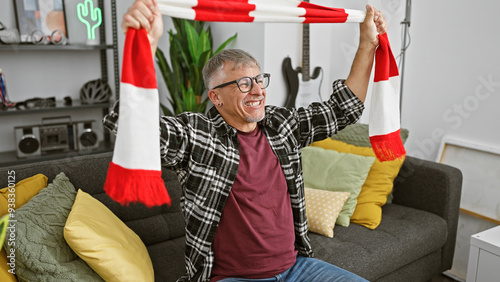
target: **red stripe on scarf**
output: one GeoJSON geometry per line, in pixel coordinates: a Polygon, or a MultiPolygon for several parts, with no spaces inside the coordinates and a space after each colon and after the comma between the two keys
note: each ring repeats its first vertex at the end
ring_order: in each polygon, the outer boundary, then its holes
{"type": "Polygon", "coordinates": [[[152,50],[147,35],[147,31],[143,29],[138,30],[129,28],[127,34],[124,45],[124,50],[121,79],[121,82],[131,84],[138,87],[145,88],[157,88],[157,84],[153,58],[151,52],[144,52],[140,50],[152,50]],[[139,40],[135,38],[146,38],[146,40],[139,40]],[[125,54],[125,52],[130,52],[129,54],[125,54]]]}
{"type": "Polygon", "coordinates": [[[165,204],[170,205],[171,201],[161,177],[161,171],[133,169],[128,169],[111,162],[108,169],[108,175],[104,187],[105,192],[115,201],[123,205],[128,205],[129,203],[142,202],[148,207],[159,206],[165,204]]]}
{"type": "Polygon", "coordinates": [[[332,8],[317,5],[306,2],[301,2],[298,7],[306,9],[305,19],[304,23],[343,23],[347,21],[348,15],[344,9],[332,8]]]}
{"type": "Polygon", "coordinates": [[[374,82],[389,80],[390,76],[391,77],[399,76],[398,67],[391,49],[388,38],[387,33],[378,36],[379,38],[379,45],[376,52],[375,56],[376,66],[375,64],[374,82]]]}
{"type": "Polygon", "coordinates": [[[196,14],[195,19],[200,21],[233,22],[253,22],[254,18],[249,16],[250,12],[255,10],[256,6],[248,3],[248,0],[223,1],[215,0],[216,1],[208,0],[198,0],[198,5],[192,8],[196,14]]]}
{"type": "Polygon", "coordinates": [[[407,154],[401,140],[400,132],[400,128],[397,131],[383,135],[371,136],[369,137],[372,148],[377,158],[380,162],[391,161],[402,158],[407,154]]]}

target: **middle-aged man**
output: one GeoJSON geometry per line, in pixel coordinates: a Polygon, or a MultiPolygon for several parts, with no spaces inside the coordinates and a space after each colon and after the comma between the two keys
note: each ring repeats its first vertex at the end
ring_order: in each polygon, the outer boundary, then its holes
{"type": "MultiPolygon", "coordinates": [[[[337,80],[333,82],[333,93],[328,101],[312,104],[307,108],[291,109],[265,105],[266,88],[269,84],[270,75],[261,71],[259,63],[247,52],[235,49],[225,50],[214,56],[203,69],[203,76],[209,97],[214,106],[205,114],[185,112],[176,117],[160,117],[161,134],[160,139],[163,165],[174,168],[183,187],[181,205],[185,220],[186,245],[185,252],[186,273],[178,281],[367,281],[359,276],[312,257],[313,253],[308,235],[301,161],[301,148],[313,142],[330,137],[346,126],[356,122],[362,113],[376,48],[379,44],[377,35],[386,32],[387,24],[380,12],[368,5],[366,19],[360,26],[360,43],[347,80],[337,80]]],[[[163,33],[162,17],[154,0],[137,0],[124,15],[122,25],[124,32],[129,28],[147,29],[153,54],[163,33]]],[[[118,114],[114,111],[105,118],[105,125],[116,132],[118,121],[118,114]]]]}

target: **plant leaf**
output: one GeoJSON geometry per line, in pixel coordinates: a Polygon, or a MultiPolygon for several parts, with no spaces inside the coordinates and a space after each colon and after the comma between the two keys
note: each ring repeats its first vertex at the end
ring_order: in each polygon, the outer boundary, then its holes
{"type": "Polygon", "coordinates": [[[205,22],[201,21],[193,21],[191,22],[196,30],[196,31],[199,35],[203,29],[204,31],[204,26],[205,22]]]}
{"type": "Polygon", "coordinates": [[[187,39],[189,52],[191,56],[192,62],[193,62],[197,63],[198,59],[197,61],[198,55],[197,57],[199,47],[198,46],[199,36],[194,27],[187,21],[185,21],[186,37],[187,39]]]}
{"type": "Polygon", "coordinates": [[[196,101],[193,89],[191,86],[189,89],[186,90],[183,86],[183,97],[184,107],[186,111],[194,111],[196,108],[196,101]]]}
{"type": "Polygon", "coordinates": [[[204,52],[211,49],[210,41],[208,37],[208,33],[204,30],[203,29],[199,36],[199,43],[198,41],[199,47],[198,45],[199,49],[198,58],[204,52]]]}
{"type": "Polygon", "coordinates": [[[211,57],[211,50],[205,50],[200,56],[200,58],[198,64],[199,69],[202,70],[205,65],[211,57]]]}
{"type": "MultiPolygon", "coordinates": [[[[177,90],[176,75],[171,69],[166,60],[164,56],[164,54],[160,48],[157,48],[156,55],[158,64],[165,82],[167,86],[167,89],[170,94],[170,98],[166,98],[175,109],[176,102],[179,98],[177,94],[176,96],[177,90]]],[[[169,114],[164,110],[162,111],[166,114],[169,114]]]]}
{"type": "MultiPolygon", "coordinates": [[[[170,94],[172,98],[172,106],[176,114],[182,112],[182,87],[184,83],[184,74],[181,66],[178,59],[176,57],[172,57],[172,53],[171,55],[172,65],[172,71],[170,75],[170,79],[172,82],[172,86],[170,90],[170,94]]],[[[171,47],[171,53],[173,52],[176,55],[177,47],[174,43],[171,47]]]]}
{"type": "Polygon", "coordinates": [[[203,95],[200,93],[203,93],[205,89],[205,86],[202,72],[203,68],[208,61],[211,57],[212,50],[207,50],[201,54],[198,65],[199,76],[199,80],[200,80],[198,88],[194,89],[197,91],[195,93],[198,95],[203,95]]]}
{"type": "Polygon", "coordinates": [[[171,48],[170,52],[171,60],[177,60],[179,64],[183,64],[187,67],[191,62],[192,61],[188,53],[189,52],[187,44],[179,36],[175,35],[174,35],[170,43],[171,44],[171,48]],[[175,50],[172,50],[172,45],[175,45],[175,50]]]}
{"type": "Polygon", "coordinates": [[[172,72],[165,58],[164,54],[160,48],[157,48],[155,55],[156,55],[157,63],[158,65],[165,82],[167,84],[167,88],[168,88],[172,87],[170,86],[171,82],[169,78],[169,74],[172,72]]]}
{"type": "Polygon", "coordinates": [[[200,85],[200,84],[202,81],[201,75],[201,71],[199,70],[198,65],[197,65],[193,63],[189,67],[189,71],[191,75],[190,79],[191,83],[191,86],[195,95],[202,95],[202,91],[203,87],[201,87],[202,88],[200,92],[200,85]]]}
{"type": "Polygon", "coordinates": [[[206,109],[209,99],[208,96],[206,99],[199,104],[198,104],[196,108],[196,112],[199,112],[204,113],[206,109]]]}
{"type": "Polygon", "coordinates": [[[174,116],[174,113],[163,104],[160,104],[160,106],[162,110],[164,115],[170,116],[174,116]]]}
{"type": "Polygon", "coordinates": [[[218,53],[222,50],[232,41],[236,39],[237,35],[237,32],[235,35],[231,37],[221,44],[213,54],[214,55],[218,53]]]}
{"type": "Polygon", "coordinates": [[[209,40],[210,49],[212,49],[213,43],[213,38],[211,30],[211,26],[210,25],[207,29],[207,32],[209,40]]]}

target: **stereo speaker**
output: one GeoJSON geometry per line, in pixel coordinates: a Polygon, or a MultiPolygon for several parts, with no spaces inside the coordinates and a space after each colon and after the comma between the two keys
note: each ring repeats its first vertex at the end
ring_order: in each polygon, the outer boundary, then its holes
{"type": "Polygon", "coordinates": [[[15,136],[17,147],[17,158],[24,158],[32,156],[41,156],[41,151],[40,132],[38,126],[29,126],[25,127],[14,127],[15,132],[15,136]]]}
{"type": "Polygon", "coordinates": [[[78,149],[80,151],[90,150],[99,147],[99,137],[96,131],[93,127],[93,123],[96,121],[83,121],[77,123],[78,149]]]}

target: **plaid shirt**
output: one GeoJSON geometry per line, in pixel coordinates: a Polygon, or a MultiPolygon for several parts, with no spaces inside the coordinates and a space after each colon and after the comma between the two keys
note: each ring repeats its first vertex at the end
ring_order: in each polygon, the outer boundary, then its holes
{"type": "MultiPolygon", "coordinates": [[[[237,174],[239,161],[237,130],[228,125],[214,107],[205,115],[187,112],[174,117],[162,117],[160,122],[161,130],[161,155],[163,164],[176,170],[183,189],[181,205],[185,220],[186,245],[185,256],[187,273],[177,281],[209,281],[214,260],[212,244],[225,203],[237,174]]],[[[308,234],[301,160],[301,148],[315,141],[322,140],[337,133],[337,131],[358,120],[364,108],[363,103],[344,85],[343,80],[338,80],[333,83],[333,93],[328,101],[320,103],[314,103],[307,108],[291,109],[266,105],[264,119],[259,123],[282,167],[291,200],[296,239],[295,244],[300,255],[313,256],[308,234]]],[[[116,132],[118,114],[113,112],[104,119],[105,127],[116,132]]]]}

